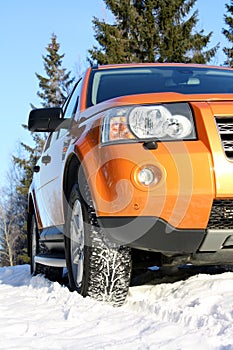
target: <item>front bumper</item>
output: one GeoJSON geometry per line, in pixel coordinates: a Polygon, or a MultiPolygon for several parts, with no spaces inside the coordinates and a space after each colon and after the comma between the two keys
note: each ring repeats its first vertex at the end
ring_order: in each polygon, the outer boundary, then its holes
{"type": "Polygon", "coordinates": [[[121,245],[125,245],[133,248],[157,252],[167,255],[184,255],[189,254],[198,255],[207,253],[209,256],[212,254],[218,253],[218,260],[220,255],[222,256],[222,260],[224,261],[224,255],[227,255],[227,261],[233,263],[233,229],[221,229],[221,228],[202,230],[186,229],[178,229],[173,227],[161,219],[154,217],[99,217],[98,220],[99,225],[104,229],[104,232],[110,240],[115,242],[121,245]]]}
{"type": "Polygon", "coordinates": [[[112,240],[121,245],[126,245],[130,247],[140,249],[159,252],[166,254],[185,254],[197,252],[205,236],[205,231],[200,229],[199,230],[189,229],[178,229],[173,227],[161,219],[154,217],[99,217],[98,220],[99,225],[103,228],[105,233],[110,240],[112,240]]]}

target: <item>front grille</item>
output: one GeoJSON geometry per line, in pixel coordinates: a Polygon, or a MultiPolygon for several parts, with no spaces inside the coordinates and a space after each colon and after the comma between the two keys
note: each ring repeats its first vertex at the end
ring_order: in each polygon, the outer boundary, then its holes
{"type": "Polygon", "coordinates": [[[225,200],[214,200],[213,203],[211,212],[208,224],[207,229],[233,229],[233,199],[229,200],[229,199],[225,200]]]}
{"type": "Polygon", "coordinates": [[[233,160],[233,116],[229,117],[216,117],[216,121],[219,133],[222,143],[226,156],[231,160],[233,160]]]}

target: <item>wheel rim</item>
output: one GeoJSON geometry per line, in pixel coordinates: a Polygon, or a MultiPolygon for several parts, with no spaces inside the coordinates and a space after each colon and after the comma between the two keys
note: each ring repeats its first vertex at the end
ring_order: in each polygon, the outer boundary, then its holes
{"type": "Polygon", "coordinates": [[[81,288],[83,276],[84,266],[84,227],[82,210],[80,200],[76,200],[73,207],[72,211],[70,229],[70,256],[72,272],[74,281],[77,288],[81,288]]]}

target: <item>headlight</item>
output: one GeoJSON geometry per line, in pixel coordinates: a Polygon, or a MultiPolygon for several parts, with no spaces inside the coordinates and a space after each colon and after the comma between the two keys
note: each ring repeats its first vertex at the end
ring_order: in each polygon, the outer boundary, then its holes
{"type": "Polygon", "coordinates": [[[190,139],[196,139],[195,128],[191,109],[187,103],[171,103],[171,104],[143,106],[143,105],[128,107],[115,108],[108,111],[104,119],[102,138],[103,143],[115,141],[145,141],[149,139],[159,141],[179,140],[190,139]]]}

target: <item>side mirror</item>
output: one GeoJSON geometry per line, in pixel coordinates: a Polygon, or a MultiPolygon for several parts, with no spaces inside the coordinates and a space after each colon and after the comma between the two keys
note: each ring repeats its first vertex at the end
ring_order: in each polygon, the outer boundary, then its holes
{"type": "MultiPolygon", "coordinates": [[[[32,132],[52,132],[56,130],[59,126],[64,123],[64,119],[63,112],[62,108],[56,107],[52,108],[47,108],[35,109],[30,112],[28,122],[28,129],[32,132]]],[[[65,129],[65,124],[64,126],[62,125],[65,129]]]]}

